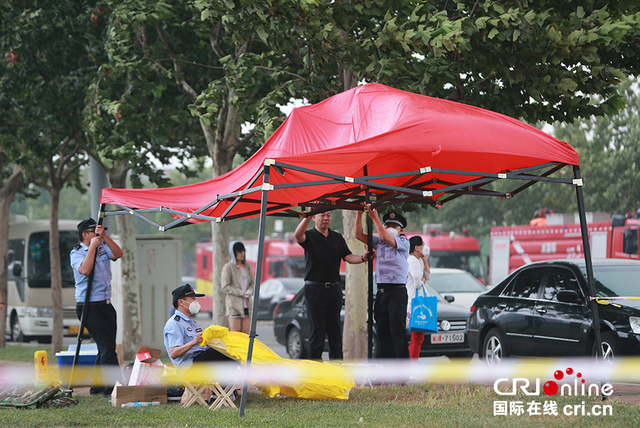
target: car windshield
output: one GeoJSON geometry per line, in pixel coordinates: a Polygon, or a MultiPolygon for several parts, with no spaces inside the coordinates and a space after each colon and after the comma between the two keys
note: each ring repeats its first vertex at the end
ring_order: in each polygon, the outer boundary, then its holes
{"type": "Polygon", "coordinates": [[[432,268],[448,268],[461,269],[471,273],[475,278],[484,278],[483,264],[480,255],[474,252],[470,253],[458,252],[436,251],[432,251],[429,259],[429,263],[432,268]]]}
{"type": "MultiPolygon", "coordinates": [[[[51,288],[51,276],[49,246],[49,231],[46,232],[36,232],[31,235],[29,239],[27,260],[28,266],[28,276],[29,280],[28,284],[30,288],[51,288]]],[[[75,286],[73,271],[70,264],[70,252],[78,242],[78,237],[76,232],[68,231],[59,231],[59,243],[60,261],[62,273],[62,288],[70,288],[75,286]]]]}
{"type": "Polygon", "coordinates": [[[449,303],[449,302],[445,300],[443,296],[436,290],[428,284],[424,284],[424,286],[429,296],[436,296],[439,301],[449,303]]]}
{"type": "Polygon", "coordinates": [[[471,275],[465,272],[447,273],[440,274],[432,272],[430,281],[428,281],[430,285],[441,293],[476,292],[481,292],[485,291],[484,286],[480,283],[471,275]]]}
{"type": "Polygon", "coordinates": [[[638,296],[639,281],[640,275],[637,266],[600,266],[594,268],[594,272],[596,291],[596,296],[599,297],[638,296]]]}
{"type": "Polygon", "coordinates": [[[288,277],[304,277],[305,273],[305,261],[304,257],[289,257],[286,261],[287,267],[287,271],[288,277]]]}
{"type": "Polygon", "coordinates": [[[289,292],[296,292],[301,289],[304,285],[304,279],[300,278],[294,278],[288,279],[282,279],[281,282],[283,286],[284,290],[288,291],[289,292]]]}

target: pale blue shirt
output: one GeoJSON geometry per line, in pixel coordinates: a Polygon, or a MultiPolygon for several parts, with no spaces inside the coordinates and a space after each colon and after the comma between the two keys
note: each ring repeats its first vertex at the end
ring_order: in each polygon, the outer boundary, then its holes
{"type": "Polygon", "coordinates": [[[181,346],[194,339],[198,331],[201,331],[199,325],[191,318],[179,311],[175,311],[165,324],[163,331],[165,348],[170,359],[176,369],[182,371],[188,369],[193,363],[193,358],[202,352],[206,351],[207,347],[203,347],[199,345],[194,346],[182,356],[174,359],[170,357],[170,349],[177,346],[181,346]]]}
{"type": "MultiPolygon", "coordinates": [[[[97,255],[94,267],[94,274],[91,291],[90,302],[103,301],[111,298],[111,284],[112,276],[110,262],[113,261],[111,251],[104,242],[97,249],[97,255]]],[[[81,243],[70,252],[70,263],[73,270],[75,281],[75,299],[77,303],[84,303],[89,275],[83,275],[79,272],[79,268],[86,257],[89,250],[87,245],[81,243]]]]}
{"type": "Polygon", "coordinates": [[[376,282],[379,284],[406,284],[408,272],[408,264],[407,259],[409,255],[410,244],[408,239],[403,236],[393,236],[397,245],[397,249],[385,243],[378,235],[373,235],[373,243],[376,253],[376,282]]]}

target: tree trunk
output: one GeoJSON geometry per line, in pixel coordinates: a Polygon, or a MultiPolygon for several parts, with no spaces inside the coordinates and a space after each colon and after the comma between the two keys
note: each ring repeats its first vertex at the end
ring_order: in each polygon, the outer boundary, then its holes
{"type": "MultiPolygon", "coordinates": [[[[345,359],[361,359],[366,358],[368,353],[367,328],[367,310],[368,288],[366,264],[354,265],[347,264],[346,271],[345,310],[345,317],[343,331],[343,351],[345,359]]],[[[344,236],[351,251],[357,254],[363,254],[365,250],[365,245],[355,239],[355,231],[356,211],[343,211],[344,236]]],[[[357,86],[357,76],[345,69],[340,69],[340,76],[343,86],[343,90],[347,90],[357,86]]]]}
{"type": "Polygon", "coordinates": [[[132,216],[117,216],[116,220],[120,245],[123,251],[123,257],[120,259],[122,276],[121,281],[122,291],[120,295],[123,301],[119,302],[122,309],[122,332],[123,360],[132,360],[142,343],[141,330],[141,288],[139,280],[139,271],[137,261],[137,254],[136,235],[132,216]]]}
{"type": "MultiPolygon", "coordinates": [[[[123,360],[132,360],[137,351],[142,344],[141,329],[141,291],[137,255],[136,234],[132,216],[116,216],[119,244],[123,252],[123,256],[120,260],[122,277],[121,282],[122,291],[119,295],[122,301],[117,303],[122,310],[122,332],[123,360]]],[[[127,175],[129,167],[124,164],[107,170],[107,175],[111,186],[115,188],[125,188],[127,175]]]]}
{"type": "Polygon", "coordinates": [[[52,299],[53,321],[51,349],[53,355],[62,350],[63,342],[63,326],[62,303],[62,281],[61,264],[60,247],[59,243],[60,239],[59,226],[58,222],[59,216],[60,189],[56,186],[52,186],[49,190],[50,197],[49,234],[50,267],[51,273],[51,293],[52,299]]]}
{"type": "MultiPolygon", "coordinates": [[[[343,348],[344,358],[348,360],[357,359],[366,359],[368,354],[367,327],[367,298],[368,294],[367,281],[367,263],[355,265],[347,264],[345,299],[345,317],[343,331],[343,348]]],[[[342,214],[344,229],[344,237],[351,251],[355,254],[364,254],[366,246],[355,238],[355,233],[356,212],[345,210],[342,214]]]]}
{"type": "Polygon", "coordinates": [[[214,324],[229,327],[228,319],[226,316],[225,299],[225,295],[221,288],[221,282],[220,284],[222,266],[231,259],[228,252],[229,232],[229,228],[227,223],[214,223],[212,225],[212,281],[213,285],[212,292],[213,307],[212,311],[212,320],[214,324]]]}
{"type": "MultiPolygon", "coordinates": [[[[227,95],[226,101],[224,102],[217,119],[217,125],[215,134],[211,127],[201,122],[201,126],[206,140],[209,153],[213,161],[212,174],[214,178],[231,170],[233,166],[233,158],[238,148],[240,131],[238,123],[239,113],[229,100],[233,99],[235,93],[231,90],[227,95]]],[[[212,320],[214,324],[228,327],[228,321],[225,308],[225,296],[221,289],[220,279],[222,267],[231,258],[228,251],[229,239],[229,229],[226,222],[212,224],[212,293],[213,307],[212,320]]]]}
{"type": "Polygon", "coordinates": [[[12,174],[8,179],[4,181],[0,187],[0,300],[6,304],[0,307],[0,345],[0,349],[6,346],[5,338],[6,327],[6,313],[8,301],[8,271],[9,259],[8,255],[9,233],[9,218],[10,206],[22,184],[24,176],[22,170],[16,165],[14,165],[12,174]]]}

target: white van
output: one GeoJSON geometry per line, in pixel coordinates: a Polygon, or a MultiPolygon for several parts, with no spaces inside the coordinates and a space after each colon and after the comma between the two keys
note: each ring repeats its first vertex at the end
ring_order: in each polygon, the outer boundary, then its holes
{"type": "MultiPolygon", "coordinates": [[[[9,233],[9,272],[7,310],[7,329],[11,340],[19,342],[35,339],[44,342],[51,342],[53,323],[49,244],[49,220],[29,220],[24,216],[11,216],[9,233]]],[[[62,274],[63,335],[78,335],[79,323],[75,311],[75,285],[73,273],[70,263],[70,251],[79,243],[76,220],[59,220],[60,236],[60,251],[62,274]]]]}

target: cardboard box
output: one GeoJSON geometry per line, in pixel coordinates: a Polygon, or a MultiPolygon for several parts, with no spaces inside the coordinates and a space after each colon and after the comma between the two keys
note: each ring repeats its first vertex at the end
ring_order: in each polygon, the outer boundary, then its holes
{"type": "Polygon", "coordinates": [[[129,386],[144,385],[150,385],[159,384],[161,381],[161,377],[164,370],[164,365],[159,359],[161,352],[160,350],[146,347],[141,347],[138,351],[136,357],[128,384],[129,386]]]}
{"type": "Polygon", "coordinates": [[[114,388],[111,397],[112,406],[117,407],[121,407],[123,404],[131,402],[152,402],[156,401],[166,405],[167,401],[167,388],[163,385],[150,385],[124,386],[117,382],[114,388]]]}

